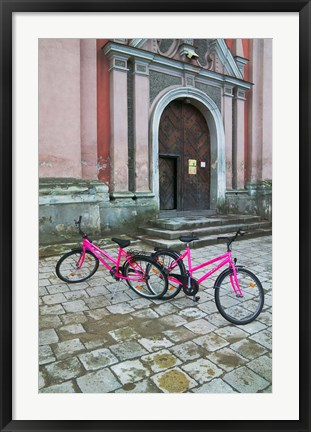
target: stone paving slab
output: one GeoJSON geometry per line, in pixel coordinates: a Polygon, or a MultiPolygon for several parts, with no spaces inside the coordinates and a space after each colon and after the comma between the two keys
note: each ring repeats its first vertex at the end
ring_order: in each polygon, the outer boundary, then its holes
{"type": "MultiPolygon", "coordinates": [[[[234,242],[234,254],[238,259],[238,264],[243,264],[255,273],[261,281],[265,291],[265,304],[262,312],[255,321],[244,326],[236,326],[223,319],[215,306],[213,285],[218,273],[200,286],[200,300],[196,304],[182,292],[174,299],[168,301],[144,299],[131,290],[125,283],[121,283],[113,300],[111,298],[117,283],[102,265],[92,278],[82,283],[72,284],[63,283],[56,277],[55,268],[58,256],[41,259],[39,263],[39,374],[38,385],[41,393],[241,393],[272,393],[272,236],[234,242]]],[[[192,250],[193,260],[198,265],[208,258],[224,253],[224,245],[215,245],[192,250]]],[[[111,249],[113,255],[117,249],[111,249]]]]}

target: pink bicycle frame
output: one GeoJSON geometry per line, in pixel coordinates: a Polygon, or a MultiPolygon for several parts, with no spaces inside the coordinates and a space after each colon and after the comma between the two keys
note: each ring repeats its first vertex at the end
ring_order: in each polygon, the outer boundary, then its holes
{"type": "MultiPolygon", "coordinates": [[[[143,271],[134,274],[130,277],[123,276],[122,272],[119,271],[120,267],[121,258],[124,257],[126,261],[130,256],[125,250],[120,247],[119,248],[117,259],[114,258],[94,244],[90,242],[87,238],[83,238],[82,249],[83,253],[79,259],[78,264],[78,268],[81,268],[84,262],[86,251],[87,250],[91,251],[98,259],[109,271],[112,270],[112,266],[107,263],[103,257],[112,262],[116,267],[116,271],[115,276],[119,278],[119,279],[135,281],[137,282],[143,281],[142,275],[143,271]]],[[[136,265],[130,265],[134,269],[138,266],[137,262],[136,265]]]]}
{"type": "Polygon", "coordinates": [[[243,297],[243,294],[240,288],[238,281],[236,269],[231,256],[232,252],[228,251],[224,254],[197,266],[192,266],[191,250],[188,244],[187,245],[186,250],[177,260],[173,262],[173,264],[184,259],[187,255],[187,260],[189,275],[191,277],[193,277],[193,273],[203,268],[213,264],[219,261],[222,261],[196,281],[199,284],[209,277],[221,268],[227,264],[232,268],[233,273],[230,277],[231,284],[236,295],[243,297]]]}

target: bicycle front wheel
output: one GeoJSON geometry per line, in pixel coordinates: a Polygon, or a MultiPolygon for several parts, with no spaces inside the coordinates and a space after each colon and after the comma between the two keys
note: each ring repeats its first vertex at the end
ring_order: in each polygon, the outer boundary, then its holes
{"type": "Polygon", "coordinates": [[[167,276],[159,264],[155,262],[150,258],[146,256],[136,255],[137,256],[132,256],[130,260],[125,262],[123,266],[123,275],[126,279],[127,283],[132,290],[142,297],[152,299],[157,299],[161,297],[166,293],[168,286],[167,276]]]}
{"type": "Polygon", "coordinates": [[[234,280],[233,269],[228,269],[221,273],[215,283],[215,300],[217,308],[223,317],[230,322],[239,325],[244,325],[249,323],[256,319],[262,310],[264,303],[264,293],[263,288],[258,278],[250,271],[237,265],[236,269],[238,282],[242,293],[241,295],[236,287],[236,293],[233,286],[234,280]]]}
{"type": "Polygon", "coordinates": [[[171,274],[186,276],[187,275],[186,271],[185,266],[182,260],[177,261],[179,257],[179,254],[172,251],[165,250],[161,250],[152,254],[153,259],[164,268],[168,275],[168,289],[166,293],[160,298],[164,300],[168,300],[173,298],[178,295],[182,288],[182,284],[175,278],[171,274]]]}
{"type": "Polygon", "coordinates": [[[98,268],[99,264],[99,260],[94,254],[87,250],[84,256],[82,248],[74,250],[70,251],[60,258],[56,265],[56,273],[59,278],[65,282],[70,283],[75,283],[82,282],[94,275],[98,268]]]}

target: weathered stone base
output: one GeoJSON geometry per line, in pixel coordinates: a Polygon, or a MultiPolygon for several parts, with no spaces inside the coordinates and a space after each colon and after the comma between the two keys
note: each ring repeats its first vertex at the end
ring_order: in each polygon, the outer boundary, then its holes
{"type": "Polygon", "coordinates": [[[138,196],[133,194],[132,198],[120,197],[111,197],[109,201],[103,202],[100,207],[101,230],[103,234],[116,233],[135,232],[140,225],[155,219],[158,212],[158,207],[155,201],[153,194],[147,194],[138,196]]]}
{"type": "MultiPolygon", "coordinates": [[[[92,181],[69,179],[46,179],[40,180],[39,193],[39,223],[40,245],[48,245],[59,244],[77,241],[80,237],[74,223],[81,215],[83,219],[82,228],[93,238],[101,238],[117,234],[126,234],[135,233],[137,229],[148,222],[157,218],[159,210],[155,196],[149,192],[133,193],[129,192],[109,194],[108,187],[99,181],[92,181]]],[[[226,214],[247,214],[260,216],[264,219],[272,221],[272,191],[271,184],[264,183],[250,184],[247,189],[227,191],[224,203],[218,207],[218,212],[226,214]]]]}
{"type": "Polygon", "coordinates": [[[264,219],[271,221],[272,219],[272,183],[267,181],[254,184],[248,184],[244,190],[235,190],[227,191],[225,197],[225,204],[217,209],[221,212],[228,214],[248,214],[257,215],[264,219]]]}
{"type": "Polygon", "coordinates": [[[134,232],[141,223],[154,219],[157,212],[157,207],[153,193],[121,193],[110,196],[107,186],[98,181],[92,181],[69,179],[45,179],[40,181],[39,190],[39,222],[40,244],[44,245],[71,242],[81,238],[77,232],[74,222],[82,215],[82,228],[93,238],[105,237],[114,234],[124,234],[128,231],[134,232]]]}

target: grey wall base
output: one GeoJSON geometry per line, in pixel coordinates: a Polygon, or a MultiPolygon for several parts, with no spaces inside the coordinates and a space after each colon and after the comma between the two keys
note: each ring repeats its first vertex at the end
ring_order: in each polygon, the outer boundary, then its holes
{"type": "MultiPolygon", "coordinates": [[[[40,180],[39,193],[39,239],[40,245],[53,245],[74,242],[80,239],[73,221],[82,216],[82,228],[94,239],[109,237],[113,235],[128,234],[134,233],[141,226],[157,218],[159,211],[157,201],[152,193],[117,193],[109,196],[108,187],[101,182],[70,179],[46,179],[40,180]]],[[[247,214],[260,215],[263,219],[272,220],[272,188],[270,184],[265,183],[249,184],[245,190],[226,191],[225,202],[217,209],[220,213],[247,214]]]]}
{"type": "Polygon", "coordinates": [[[123,234],[133,232],[142,224],[154,219],[158,211],[153,193],[130,193],[109,195],[108,187],[101,182],[70,179],[45,179],[40,181],[39,188],[39,239],[40,245],[49,245],[72,242],[81,238],[78,234],[74,222],[82,215],[82,229],[95,238],[107,237],[116,234],[123,234]]]}
{"type": "Polygon", "coordinates": [[[257,215],[264,219],[271,221],[272,219],[272,185],[270,181],[253,184],[248,184],[244,190],[237,190],[227,191],[225,197],[225,205],[218,209],[221,212],[229,214],[248,214],[257,215]]]}

